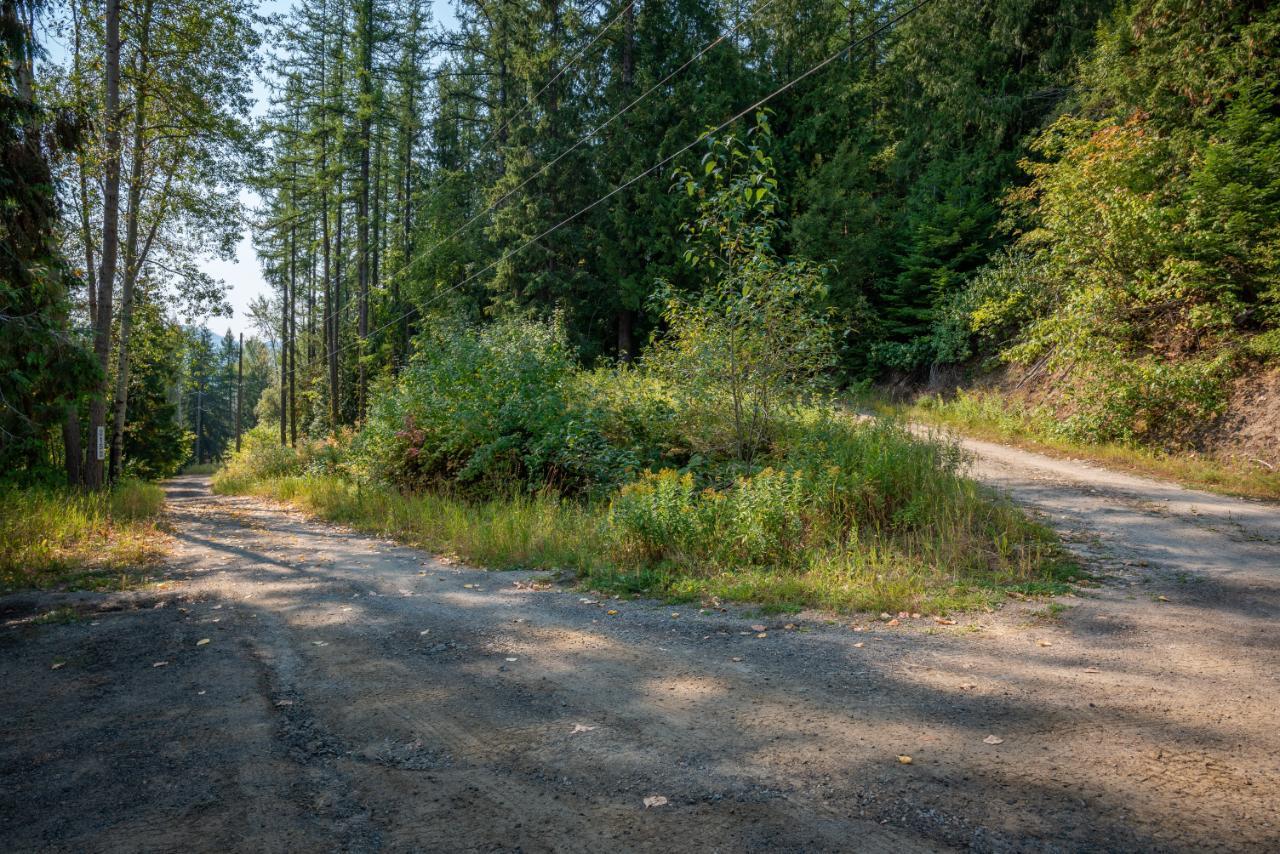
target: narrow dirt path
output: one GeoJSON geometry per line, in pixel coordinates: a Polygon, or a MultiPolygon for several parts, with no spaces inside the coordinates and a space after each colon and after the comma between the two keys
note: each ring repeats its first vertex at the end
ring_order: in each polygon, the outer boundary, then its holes
{"type": "Polygon", "coordinates": [[[1280,850],[1280,515],[1274,510],[975,442],[977,475],[1046,513],[1105,578],[1054,616],[1040,603],[1018,603],[944,627],[925,620],[860,632],[817,615],[772,619],[534,589],[527,573],[488,573],[445,564],[415,550],[335,528],[255,499],[212,497],[203,478],[180,478],[169,486],[177,547],[165,589],[132,595],[61,597],[85,613],[73,624],[37,625],[30,618],[55,602],[49,595],[0,598],[0,715],[0,847],[6,850],[431,851],[924,851],[968,848],[984,851],[1280,850]]]}

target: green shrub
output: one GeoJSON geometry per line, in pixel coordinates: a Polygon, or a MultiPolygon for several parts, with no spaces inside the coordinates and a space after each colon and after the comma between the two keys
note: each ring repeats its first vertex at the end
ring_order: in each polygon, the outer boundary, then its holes
{"type": "Polygon", "coordinates": [[[416,490],[445,485],[464,486],[479,495],[505,491],[512,482],[520,483],[532,490],[551,488],[565,494],[588,493],[613,487],[637,465],[634,453],[612,444],[606,434],[607,414],[573,393],[577,364],[558,321],[545,322],[509,316],[481,328],[442,322],[423,332],[414,361],[374,408],[360,444],[373,473],[399,486],[416,490]]]}
{"type": "Polygon", "coordinates": [[[212,482],[213,491],[219,493],[232,493],[242,491],[254,482],[300,474],[306,469],[306,457],[296,449],[281,445],[275,427],[262,423],[242,436],[242,449],[230,455],[224,466],[215,473],[212,482]]]}
{"type": "Polygon", "coordinates": [[[766,151],[771,132],[763,113],[746,137],[710,137],[700,173],[679,172],[677,182],[699,198],[699,217],[687,227],[691,243],[685,259],[705,280],[696,295],[682,294],[663,282],[655,295],[667,330],[644,357],[647,368],[665,380],[674,397],[687,442],[699,454],[748,462],[768,451],[789,404],[817,388],[836,358],[832,331],[820,307],[826,299],[825,269],[808,261],[779,257],[774,248],[782,229],[776,170],[766,151]]]}
{"type": "Polygon", "coordinates": [[[703,589],[738,598],[766,589],[765,598],[796,596],[810,603],[837,601],[833,589],[871,601],[921,604],[995,583],[1018,583],[1037,579],[1061,558],[1048,531],[1029,522],[1019,510],[983,491],[961,474],[965,459],[954,443],[914,438],[900,426],[886,422],[855,424],[825,408],[808,408],[788,424],[774,467],[764,467],[721,488],[699,488],[692,473],[669,470],[646,474],[614,495],[608,516],[617,564],[659,582],[668,591],[702,578],[703,589]]]}

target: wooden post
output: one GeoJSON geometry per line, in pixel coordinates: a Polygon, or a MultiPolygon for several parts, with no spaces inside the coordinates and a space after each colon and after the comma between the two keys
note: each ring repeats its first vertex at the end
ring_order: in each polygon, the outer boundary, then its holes
{"type": "Polygon", "coordinates": [[[243,331],[239,336],[237,389],[236,398],[235,429],[236,433],[235,448],[238,453],[241,449],[242,402],[243,390],[243,331]]]}
{"type": "Polygon", "coordinates": [[[195,441],[195,461],[197,465],[202,463],[201,455],[202,445],[202,423],[203,403],[202,399],[203,389],[203,381],[198,383],[197,390],[196,434],[195,441]]]}

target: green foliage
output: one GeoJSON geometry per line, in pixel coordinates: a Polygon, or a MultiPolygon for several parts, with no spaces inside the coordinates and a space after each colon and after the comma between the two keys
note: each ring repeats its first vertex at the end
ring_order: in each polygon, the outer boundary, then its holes
{"type": "Polygon", "coordinates": [[[1067,409],[1060,428],[1069,438],[1176,446],[1194,441],[1196,427],[1212,421],[1225,407],[1229,383],[1253,354],[1264,355],[1277,319],[1280,219],[1280,90],[1253,77],[1259,55],[1280,55],[1280,13],[1225,3],[1195,4],[1135,2],[1116,19],[1084,73],[1082,108],[1056,121],[1032,146],[1039,159],[1024,163],[1033,183],[1010,196],[1010,216],[1027,225],[1014,251],[976,278],[962,305],[983,347],[1001,347],[1005,358],[1026,363],[1042,359],[1065,377],[1067,409]],[[1205,54],[1192,65],[1175,59],[1199,47],[1205,54]],[[1206,20],[1217,20],[1223,28],[1206,44],[1206,20]]]}
{"type": "Polygon", "coordinates": [[[306,468],[306,459],[296,448],[280,444],[275,425],[265,424],[248,431],[242,438],[242,450],[232,454],[214,476],[213,487],[215,492],[232,493],[243,490],[255,482],[303,474],[306,468]]]}
{"type": "Polygon", "coordinates": [[[408,489],[453,485],[482,492],[502,492],[513,482],[534,490],[548,488],[567,494],[607,490],[636,465],[636,458],[625,449],[613,446],[605,436],[605,412],[571,396],[577,366],[559,321],[544,322],[511,316],[479,328],[444,322],[427,329],[419,339],[418,355],[396,383],[379,397],[361,442],[374,473],[408,489]]]}
{"type": "Polygon", "coordinates": [[[101,376],[83,339],[69,328],[70,292],[78,283],[57,244],[58,210],[50,159],[79,145],[80,128],[70,116],[49,116],[37,98],[34,64],[38,48],[30,24],[36,14],[32,3],[7,2],[0,11],[0,466],[9,476],[16,469],[32,480],[57,461],[48,445],[53,428],[63,421],[64,414],[101,376]]]}
{"type": "Polygon", "coordinates": [[[775,464],[738,478],[723,488],[699,488],[691,474],[662,469],[622,488],[610,504],[609,519],[616,538],[616,554],[623,565],[706,578],[759,570],[774,574],[804,575],[820,567],[827,573],[841,570],[851,579],[889,564],[937,579],[941,572],[956,586],[994,578],[1027,580],[1042,570],[1055,553],[1051,537],[1008,505],[990,498],[961,476],[962,457],[953,444],[913,439],[904,429],[888,422],[857,425],[824,409],[809,409],[791,423],[775,464]]]}
{"type": "Polygon", "coordinates": [[[780,258],[773,247],[781,227],[775,165],[766,151],[771,131],[763,113],[744,140],[732,135],[709,139],[700,175],[679,171],[675,185],[699,200],[699,215],[688,227],[691,244],[685,260],[707,279],[695,296],[682,295],[668,285],[658,293],[667,330],[645,356],[646,367],[665,380],[673,390],[691,447],[706,456],[731,456],[745,463],[767,450],[775,437],[782,411],[798,398],[815,390],[834,358],[831,330],[819,306],[826,295],[822,269],[811,263],[780,258]]]}
{"type": "Polygon", "coordinates": [[[134,326],[131,343],[133,367],[129,379],[128,417],[124,439],[125,468],[128,473],[145,480],[158,480],[174,475],[191,454],[193,436],[184,427],[178,415],[178,387],[182,378],[185,337],[181,328],[164,317],[161,306],[141,294],[134,307],[134,326]]]}

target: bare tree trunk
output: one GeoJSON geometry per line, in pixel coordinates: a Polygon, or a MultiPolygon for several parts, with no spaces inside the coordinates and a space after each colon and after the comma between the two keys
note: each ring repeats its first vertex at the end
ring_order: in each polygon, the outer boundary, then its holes
{"type": "Polygon", "coordinates": [[[286,277],[282,282],[281,321],[280,366],[280,412],[279,439],[281,447],[287,446],[288,412],[288,349],[289,327],[288,317],[289,297],[289,281],[286,277]]]}
{"type": "Polygon", "coordinates": [[[340,393],[341,373],[338,358],[341,344],[342,292],[342,270],[343,206],[342,179],[339,175],[337,186],[338,190],[336,202],[334,291],[335,305],[332,321],[333,325],[333,347],[331,383],[332,387],[334,429],[336,430],[341,421],[341,400],[340,393]]]}
{"type": "Polygon", "coordinates": [[[85,481],[89,488],[98,489],[104,485],[104,468],[106,397],[109,392],[109,366],[111,345],[113,288],[117,268],[120,164],[121,144],[119,123],[120,115],[120,0],[105,0],[105,39],[104,88],[105,156],[103,190],[103,235],[95,328],[94,351],[103,375],[99,389],[91,400],[89,412],[90,442],[91,451],[85,467],[85,481]]]}
{"type": "Polygon", "coordinates": [[[134,121],[126,213],[126,231],[119,335],[113,424],[110,454],[109,477],[114,482],[123,472],[123,441],[126,422],[130,360],[129,346],[131,337],[135,286],[142,262],[138,252],[139,221],[143,192],[145,164],[144,136],[147,96],[146,76],[148,71],[149,28],[153,3],[147,0],[138,34],[138,47],[135,70],[134,121]]]}
{"type": "Polygon", "coordinates": [[[243,331],[239,336],[237,386],[235,420],[235,447],[237,454],[241,449],[242,413],[243,407],[243,344],[243,331]]]}
{"type": "MultiPolygon", "coordinates": [[[[634,83],[635,2],[630,2],[624,11],[624,29],[621,62],[621,76],[624,99],[630,99],[634,83]]],[[[616,320],[617,338],[617,352],[619,360],[628,362],[632,360],[634,349],[633,333],[635,312],[624,305],[619,308],[616,320]]]]}
{"type": "MultiPolygon", "coordinates": [[[[88,172],[83,148],[77,150],[76,155],[80,200],[80,219],[81,235],[85,257],[85,275],[89,321],[91,325],[96,324],[97,290],[97,281],[93,234],[90,215],[90,202],[88,172]]],[[[73,73],[75,77],[75,95],[77,103],[81,102],[80,82],[82,73],[81,62],[81,28],[78,3],[72,1],[71,6],[73,25],[73,73]]],[[[84,460],[77,460],[76,469],[78,473],[82,471],[84,460]]]]}
{"type": "Polygon", "coordinates": [[[372,61],[374,32],[373,11],[373,0],[363,0],[362,17],[360,89],[361,93],[360,114],[360,187],[358,201],[357,244],[358,314],[357,385],[356,418],[361,422],[365,415],[367,387],[365,348],[367,342],[370,275],[370,244],[369,240],[370,200],[370,168],[372,121],[372,61]]]}
{"type": "Polygon", "coordinates": [[[288,334],[285,352],[288,362],[288,388],[290,435],[290,445],[296,448],[297,440],[296,378],[296,303],[297,279],[296,275],[297,259],[297,222],[296,199],[297,165],[296,158],[292,166],[291,194],[289,211],[291,219],[290,234],[289,285],[286,309],[287,316],[286,327],[288,334]]]}

